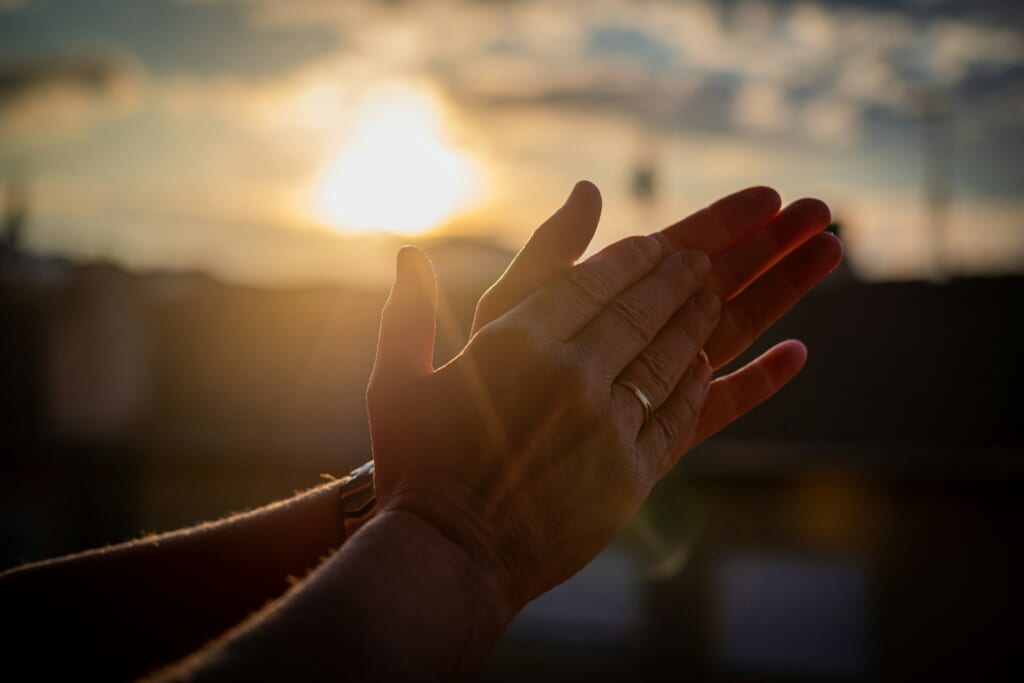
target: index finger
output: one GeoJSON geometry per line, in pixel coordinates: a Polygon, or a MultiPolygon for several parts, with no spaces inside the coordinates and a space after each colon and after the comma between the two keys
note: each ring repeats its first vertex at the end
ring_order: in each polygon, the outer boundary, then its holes
{"type": "Polygon", "coordinates": [[[707,207],[652,235],[662,243],[667,253],[681,249],[689,249],[702,251],[713,257],[730,246],[747,233],[764,225],[778,213],[782,203],[778,192],[769,187],[755,186],[720,199],[707,207]]]}
{"type": "Polygon", "coordinates": [[[661,262],[663,253],[661,243],[656,238],[636,236],[623,239],[610,245],[581,263],[573,267],[529,297],[521,307],[538,318],[555,338],[566,341],[572,338],[582,329],[622,291],[641,279],[661,262]]]}
{"type": "Polygon", "coordinates": [[[597,227],[601,212],[602,200],[598,188],[588,181],[580,181],[574,187],[564,205],[538,228],[498,280],[485,293],[478,304],[471,329],[471,335],[491,321],[499,317],[519,303],[545,283],[572,266],[587,248],[597,227]]]}

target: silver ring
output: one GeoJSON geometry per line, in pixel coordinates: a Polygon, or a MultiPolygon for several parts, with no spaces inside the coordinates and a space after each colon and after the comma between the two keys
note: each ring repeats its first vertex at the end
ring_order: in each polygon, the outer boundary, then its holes
{"type": "Polygon", "coordinates": [[[651,401],[641,389],[631,382],[619,380],[618,383],[630,390],[634,394],[641,404],[644,412],[644,419],[643,424],[646,425],[651,419],[653,412],[653,407],[651,401]]]}

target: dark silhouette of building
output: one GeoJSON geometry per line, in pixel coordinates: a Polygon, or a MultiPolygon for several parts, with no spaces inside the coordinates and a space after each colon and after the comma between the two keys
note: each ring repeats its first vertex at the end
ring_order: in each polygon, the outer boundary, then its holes
{"type": "MultiPolygon", "coordinates": [[[[527,672],[539,679],[661,680],[666,669],[709,680],[885,680],[992,672],[1013,665],[1024,561],[1018,526],[1024,445],[1017,394],[1024,383],[1024,337],[1016,315],[1024,290],[1022,278],[952,280],[946,283],[864,284],[848,276],[813,291],[745,359],[780,338],[801,337],[811,349],[806,371],[780,395],[690,454],[657,490],[632,529],[591,567],[524,613],[484,671],[484,680],[510,680],[527,672]],[[660,545],[671,561],[651,572],[652,547],[660,545]]],[[[278,498],[316,483],[321,472],[341,473],[370,455],[363,399],[385,290],[325,287],[272,290],[230,285],[196,273],[133,273],[108,264],[74,264],[15,253],[0,268],[0,350],[5,374],[0,393],[2,459],[0,561],[6,566],[196,522],[278,498]]],[[[466,240],[432,247],[446,302],[458,329],[439,341],[439,361],[461,346],[478,294],[506,266],[511,254],[466,240]]]]}

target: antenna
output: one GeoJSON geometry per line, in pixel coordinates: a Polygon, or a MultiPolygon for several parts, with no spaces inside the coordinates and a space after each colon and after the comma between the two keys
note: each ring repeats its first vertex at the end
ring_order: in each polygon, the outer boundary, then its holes
{"type": "Polygon", "coordinates": [[[13,253],[19,251],[23,243],[29,204],[27,186],[22,174],[15,172],[8,175],[5,187],[3,215],[0,221],[0,241],[3,251],[13,253]]]}
{"type": "Polygon", "coordinates": [[[947,279],[954,265],[949,245],[949,224],[953,185],[954,155],[954,131],[952,110],[944,94],[937,87],[929,87],[922,91],[920,98],[922,126],[923,191],[924,215],[928,225],[934,279],[941,280],[947,279]]]}

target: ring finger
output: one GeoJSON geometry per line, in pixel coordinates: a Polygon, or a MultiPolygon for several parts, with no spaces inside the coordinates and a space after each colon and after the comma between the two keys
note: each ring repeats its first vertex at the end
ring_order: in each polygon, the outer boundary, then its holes
{"type": "Polygon", "coordinates": [[[699,359],[701,348],[713,331],[719,320],[721,308],[720,299],[707,287],[690,299],[659,332],[647,347],[626,367],[613,384],[613,396],[625,414],[631,414],[638,434],[650,417],[643,401],[649,402],[651,414],[658,410],[674,390],[687,368],[699,359]]]}

